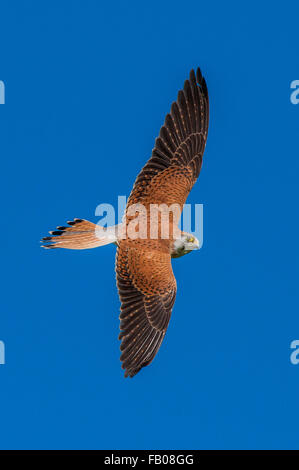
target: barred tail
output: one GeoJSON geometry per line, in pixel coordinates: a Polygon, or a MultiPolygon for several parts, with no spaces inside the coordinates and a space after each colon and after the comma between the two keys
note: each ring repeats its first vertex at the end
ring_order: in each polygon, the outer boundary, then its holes
{"type": "Polygon", "coordinates": [[[42,242],[47,242],[41,247],[48,249],[57,248],[78,249],[76,250],[94,248],[108,244],[117,242],[116,232],[113,226],[107,229],[98,225],[83,219],[77,219],[77,218],[66,223],[70,226],[58,226],[57,230],[48,232],[54,236],[42,238],[42,242]]]}

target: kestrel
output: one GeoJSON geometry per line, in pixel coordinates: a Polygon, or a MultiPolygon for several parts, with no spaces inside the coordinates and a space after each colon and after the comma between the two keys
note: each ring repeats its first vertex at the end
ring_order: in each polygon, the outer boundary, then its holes
{"type": "Polygon", "coordinates": [[[167,329],[176,296],[176,281],[172,270],[171,259],[182,256],[200,247],[198,240],[190,234],[180,231],[177,225],[177,216],[169,216],[169,237],[162,236],[163,228],[162,210],[155,223],[157,237],[150,237],[151,223],[147,217],[140,216],[139,205],[149,211],[152,205],[160,207],[169,207],[174,204],[181,211],[189,193],[200,173],[207,138],[209,118],[209,101],[206,83],[198,67],[196,74],[191,70],[189,80],[185,81],[183,89],[178,92],[177,101],[173,102],[170,113],[166,117],[155,144],[151,157],[138,175],[127,203],[124,220],[112,236],[109,230],[84,219],[75,219],[69,222],[67,227],[61,226],[49,233],[54,236],[43,238],[45,248],[88,249],[114,242],[117,246],[115,267],[117,286],[121,303],[120,322],[121,357],[122,367],[125,371],[125,377],[132,377],[144,367],[151,363],[161,345],[167,329]],[[128,227],[139,216],[137,228],[147,228],[147,236],[132,237],[127,235],[128,227]]]}

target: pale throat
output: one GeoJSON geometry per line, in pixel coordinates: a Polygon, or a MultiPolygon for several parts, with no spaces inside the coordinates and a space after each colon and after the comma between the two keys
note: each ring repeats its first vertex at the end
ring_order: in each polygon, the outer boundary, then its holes
{"type": "Polygon", "coordinates": [[[174,240],[173,245],[172,243],[171,257],[173,258],[177,258],[185,255],[191,252],[191,251],[199,249],[199,242],[196,237],[195,237],[190,234],[189,234],[183,232],[181,236],[174,240]]]}

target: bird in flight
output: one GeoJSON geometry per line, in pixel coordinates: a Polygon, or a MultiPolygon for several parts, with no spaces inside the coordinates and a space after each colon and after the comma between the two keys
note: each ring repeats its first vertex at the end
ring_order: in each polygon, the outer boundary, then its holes
{"type": "Polygon", "coordinates": [[[177,225],[179,215],[182,210],[188,195],[199,175],[208,132],[209,114],[209,101],[206,83],[199,68],[195,72],[191,70],[189,79],[185,81],[183,89],[179,91],[177,99],[172,105],[153,148],[151,157],[138,175],[127,203],[125,214],[123,221],[112,236],[109,230],[84,219],[75,219],[51,232],[52,237],[43,237],[44,248],[88,249],[114,242],[117,246],[115,267],[117,286],[121,304],[120,319],[121,361],[126,377],[133,377],[144,367],[151,363],[160,347],[166,333],[176,295],[176,281],[172,270],[171,259],[182,256],[199,247],[199,242],[194,236],[180,230],[177,225]],[[148,211],[152,205],[165,208],[175,205],[178,209],[176,216],[169,212],[168,225],[168,237],[163,236],[164,221],[162,209],[154,222],[140,213],[140,205],[148,211]],[[147,229],[147,235],[155,227],[157,236],[128,236],[128,229],[138,215],[138,224],[134,224],[135,230],[147,229]]]}

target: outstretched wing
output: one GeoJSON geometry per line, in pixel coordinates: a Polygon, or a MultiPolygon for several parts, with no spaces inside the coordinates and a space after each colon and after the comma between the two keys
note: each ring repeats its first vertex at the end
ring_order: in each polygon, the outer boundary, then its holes
{"type": "Polygon", "coordinates": [[[135,248],[124,242],[118,247],[116,259],[116,271],[117,283],[121,304],[120,323],[121,355],[122,367],[125,371],[125,376],[133,377],[141,368],[147,366],[154,358],[164,338],[169,321],[176,294],[176,282],[172,271],[170,254],[155,250],[146,250],[141,247],[135,248]]]}
{"type": "Polygon", "coordinates": [[[136,179],[132,192],[128,201],[128,206],[137,203],[165,203],[169,205],[176,203],[182,207],[200,172],[203,154],[207,138],[209,118],[209,101],[206,83],[198,67],[196,75],[192,69],[189,80],[185,80],[184,89],[179,91],[177,101],[172,104],[171,111],[165,118],[165,122],[161,129],[150,158],[136,179]]]}
{"type": "MultiPolygon", "coordinates": [[[[120,321],[121,357],[126,376],[133,376],[143,367],[151,362],[159,349],[166,332],[176,295],[176,283],[172,270],[169,246],[163,244],[161,240],[148,240],[121,240],[118,247],[116,263],[117,283],[121,304],[120,321]]],[[[200,172],[208,132],[209,112],[208,92],[205,81],[198,68],[196,75],[192,69],[190,77],[185,83],[183,90],[179,91],[177,102],[174,102],[157,139],[151,157],[138,176],[128,201],[127,208],[135,203],[148,204],[179,204],[182,209],[188,195],[200,172]]]]}

